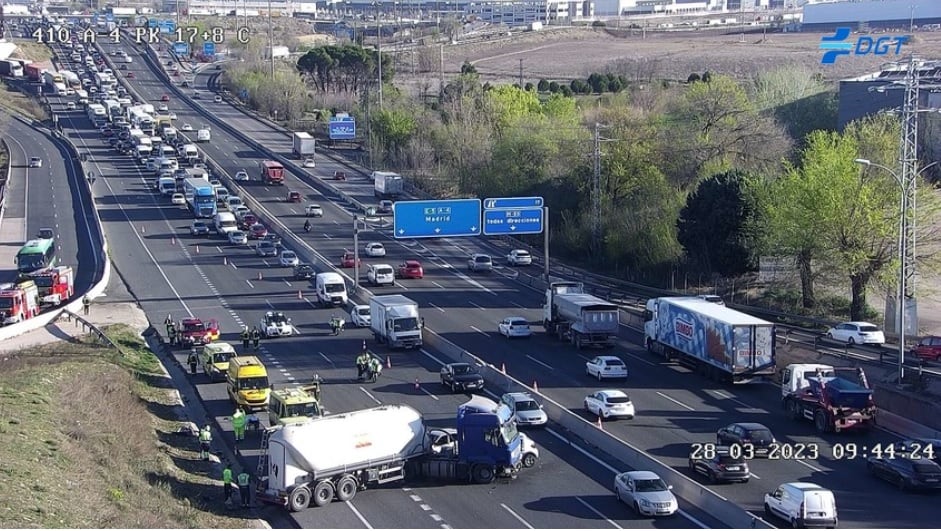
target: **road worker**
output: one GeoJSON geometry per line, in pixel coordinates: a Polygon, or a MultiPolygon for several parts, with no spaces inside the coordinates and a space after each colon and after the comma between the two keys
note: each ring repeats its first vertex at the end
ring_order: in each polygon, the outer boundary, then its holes
{"type": "Polygon", "coordinates": [[[238,407],[232,417],[232,423],[236,442],[244,440],[246,423],[246,416],[242,409],[238,407]]]}
{"type": "Polygon", "coordinates": [[[260,333],[257,326],[252,328],[251,337],[253,345],[253,349],[257,351],[259,346],[260,338],[260,333]]]}
{"type": "Polygon", "coordinates": [[[169,341],[171,345],[176,343],[177,333],[175,325],[172,323],[170,323],[167,328],[168,336],[169,341]]]}
{"type": "Polygon", "coordinates": [[[250,476],[244,469],[238,476],[238,485],[241,497],[241,507],[249,507],[250,501],[250,476]]]}
{"type": "Polygon", "coordinates": [[[248,350],[250,345],[251,335],[249,330],[247,326],[243,326],[243,329],[240,335],[243,345],[244,350],[248,350]]]}
{"type": "Polygon", "coordinates": [[[370,358],[369,354],[363,351],[356,359],[356,365],[358,373],[357,379],[362,380],[367,370],[370,358]]]}
{"type": "Polygon", "coordinates": [[[200,458],[207,461],[209,458],[211,448],[212,436],[210,428],[208,424],[199,432],[200,452],[200,458]]]}
{"type": "Polygon", "coordinates": [[[196,375],[197,371],[198,357],[197,352],[195,347],[191,349],[190,354],[188,358],[188,362],[190,369],[192,375],[196,375]]]}
{"type": "Polygon", "coordinates": [[[370,382],[376,382],[382,370],[382,364],[378,358],[373,357],[369,361],[369,367],[368,374],[370,382]]]}
{"type": "Polygon", "coordinates": [[[222,472],[222,478],[224,489],[224,503],[229,503],[232,493],[232,488],[233,474],[230,463],[227,461],[224,468],[222,472]]]}

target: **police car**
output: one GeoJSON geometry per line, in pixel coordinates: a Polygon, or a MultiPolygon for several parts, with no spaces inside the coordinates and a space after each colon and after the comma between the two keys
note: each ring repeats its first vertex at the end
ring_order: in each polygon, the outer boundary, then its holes
{"type": "Polygon", "coordinates": [[[294,334],[295,330],[291,322],[291,319],[286,317],[282,312],[268,311],[262,319],[260,328],[261,332],[266,338],[290,336],[294,334]]]}

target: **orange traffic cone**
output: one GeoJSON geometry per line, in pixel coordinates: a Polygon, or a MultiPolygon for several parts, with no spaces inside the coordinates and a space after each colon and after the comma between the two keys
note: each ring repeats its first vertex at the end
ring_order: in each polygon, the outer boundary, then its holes
{"type": "Polygon", "coordinates": [[[538,385],[536,381],[534,379],[533,388],[534,392],[539,392],[538,389],[538,385]]]}
{"type": "Polygon", "coordinates": [[[603,425],[602,418],[599,416],[597,420],[597,426],[600,430],[604,431],[604,427],[603,425]]]}
{"type": "Polygon", "coordinates": [[[297,298],[300,300],[302,300],[303,299],[303,295],[301,290],[298,290],[297,294],[297,298]]]}
{"type": "Polygon", "coordinates": [[[387,356],[386,367],[387,368],[391,368],[391,356],[387,356]]]}

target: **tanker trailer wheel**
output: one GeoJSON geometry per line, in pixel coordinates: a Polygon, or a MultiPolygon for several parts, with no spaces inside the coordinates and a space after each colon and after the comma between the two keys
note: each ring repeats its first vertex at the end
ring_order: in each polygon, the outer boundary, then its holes
{"type": "Polygon", "coordinates": [[[321,507],[328,505],[333,500],[335,492],[333,484],[326,480],[323,480],[316,485],[313,491],[313,500],[316,506],[321,507]]]}
{"type": "Polygon", "coordinates": [[[491,483],[494,479],[495,475],[493,470],[491,466],[485,465],[477,465],[473,470],[473,478],[475,483],[482,484],[487,484],[491,483]]]}
{"type": "Polygon", "coordinates": [[[289,498],[289,507],[291,511],[296,512],[302,511],[308,508],[311,500],[311,491],[306,487],[299,487],[292,491],[289,498]]]}
{"type": "Polygon", "coordinates": [[[336,487],[336,496],[339,501],[344,502],[353,499],[357,492],[358,488],[358,483],[354,477],[349,475],[345,475],[339,480],[336,487]]]}

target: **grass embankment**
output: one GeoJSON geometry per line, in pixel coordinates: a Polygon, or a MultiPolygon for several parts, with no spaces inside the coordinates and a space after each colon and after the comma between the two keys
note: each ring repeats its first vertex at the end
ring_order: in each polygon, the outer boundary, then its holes
{"type": "MultiPolygon", "coordinates": [[[[0,83],[0,110],[7,114],[19,113],[20,114],[38,121],[44,121],[48,119],[49,115],[39,102],[35,98],[27,96],[21,92],[11,89],[6,84],[0,83]]],[[[9,119],[7,116],[1,119],[9,119]]]]}
{"type": "Polygon", "coordinates": [[[27,349],[0,359],[0,518],[5,528],[241,528],[254,526],[252,520],[229,517],[221,505],[221,486],[212,484],[218,474],[210,464],[200,461],[195,437],[177,433],[184,424],[176,419],[168,390],[172,383],[160,373],[159,364],[137,333],[125,325],[108,326],[106,333],[122,351],[97,344],[91,338],[27,349]]]}
{"type": "Polygon", "coordinates": [[[36,62],[44,62],[51,61],[53,55],[50,47],[45,44],[41,44],[34,39],[12,39],[12,42],[17,45],[17,50],[13,53],[16,57],[36,62]]]}

